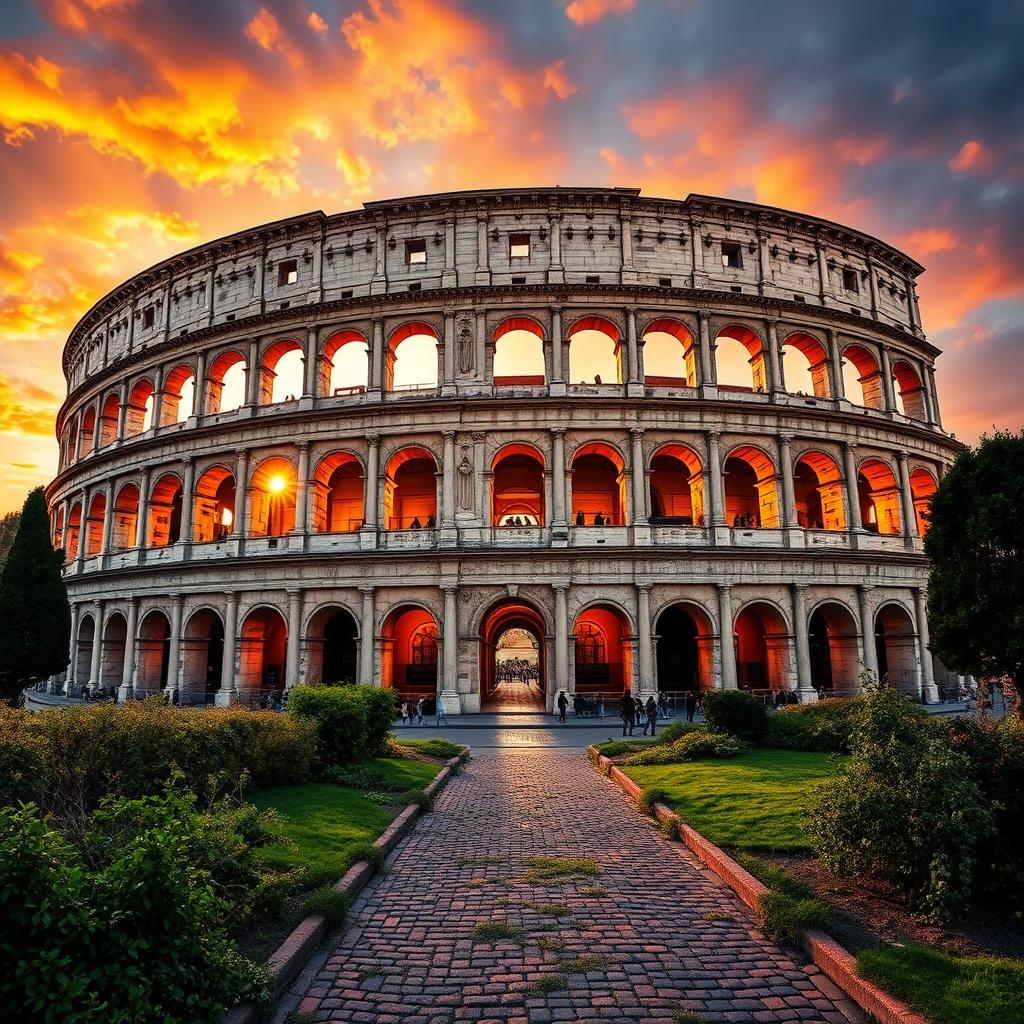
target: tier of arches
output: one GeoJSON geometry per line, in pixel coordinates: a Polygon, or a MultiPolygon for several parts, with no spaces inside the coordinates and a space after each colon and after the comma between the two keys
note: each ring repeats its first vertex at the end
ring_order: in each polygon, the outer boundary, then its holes
{"type": "Polygon", "coordinates": [[[930,368],[921,360],[860,338],[841,338],[831,329],[782,328],[774,322],[719,322],[704,316],[689,318],[628,309],[612,315],[566,315],[564,331],[562,313],[505,316],[488,328],[485,317],[467,313],[405,321],[386,330],[379,320],[373,330],[351,327],[255,340],[199,354],[140,375],[91,399],[66,420],[61,435],[61,467],[66,467],[93,452],[146,433],[241,410],[333,399],[449,389],[456,394],[469,378],[501,389],[546,386],[585,388],[632,385],[667,394],[692,392],[700,386],[715,387],[718,394],[785,392],[894,412],[924,423],[939,423],[930,368]]]}

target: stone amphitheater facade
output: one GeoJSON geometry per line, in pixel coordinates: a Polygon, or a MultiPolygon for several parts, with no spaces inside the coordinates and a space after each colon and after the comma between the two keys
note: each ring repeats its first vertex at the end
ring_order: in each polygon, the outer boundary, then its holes
{"type": "Polygon", "coordinates": [[[72,331],[62,358],[69,391],[56,423],[61,468],[47,491],[55,543],[66,551],[65,576],[73,613],[72,655],[66,676],[50,682],[72,694],[100,685],[128,699],[167,689],[180,703],[250,703],[269,688],[344,678],[394,687],[410,698],[443,693],[448,713],[477,711],[494,697],[495,645],[504,630],[524,631],[537,641],[544,699],[550,710],[559,691],[606,695],[744,686],[761,692],[793,690],[804,700],[857,689],[863,669],[878,672],[918,700],[933,701],[950,678],[928,650],[923,543],[929,497],[958,446],[942,429],[933,370],[938,351],[925,340],[914,287],[922,266],[882,241],[834,223],[769,207],[698,195],[681,200],[646,198],[633,189],[541,188],[450,193],[379,202],[337,216],[316,212],[220,238],[147,269],[100,300],[72,331]],[[724,353],[739,346],[744,379],[726,379],[724,353]],[[302,370],[285,394],[280,371],[289,359],[302,370]]]}

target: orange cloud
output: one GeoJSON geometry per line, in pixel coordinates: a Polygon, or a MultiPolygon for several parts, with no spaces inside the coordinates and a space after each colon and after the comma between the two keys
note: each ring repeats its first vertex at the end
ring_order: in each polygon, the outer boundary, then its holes
{"type": "Polygon", "coordinates": [[[312,11],[306,19],[306,24],[315,32],[321,34],[325,33],[330,29],[327,23],[316,11],[312,11]]]}
{"type": "Polygon", "coordinates": [[[578,92],[579,88],[569,77],[565,70],[565,60],[560,60],[546,68],[543,73],[543,81],[544,87],[551,90],[560,99],[564,100],[578,92]]]}
{"type": "Polygon", "coordinates": [[[62,400],[60,396],[25,381],[0,372],[0,433],[53,437],[55,414],[62,400]]]}
{"type": "Polygon", "coordinates": [[[981,143],[973,140],[965,142],[954,158],[949,161],[950,170],[960,172],[988,166],[991,161],[991,155],[981,143]]]}
{"type": "Polygon", "coordinates": [[[928,228],[915,231],[908,235],[904,244],[908,251],[919,259],[934,253],[946,251],[957,248],[957,240],[951,231],[937,228],[928,228]]]}
{"type": "Polygon", "coordinates": [[[587,25],[595,23],[610,15],[617,15],[627,13],[635,7],[636,0],[574,0],[565,7],[566,16],[577,25],[587,25]]]}

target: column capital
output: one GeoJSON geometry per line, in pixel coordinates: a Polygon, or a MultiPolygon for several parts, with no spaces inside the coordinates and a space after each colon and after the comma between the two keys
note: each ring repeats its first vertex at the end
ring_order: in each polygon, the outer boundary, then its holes
{"type": "Polygon", "coordinates": [[[379,445],[382,436],[376,432],[365,433],[366,440],[371,447],[379,445]]]}
{"type": "Polygon", "coordinates": [[[851,441],[847,440],[843,442],[845,450],[851,455],[855,455],[858,447],[858,443],[851,441]]]}
{"type": "Polygon", "coordinates": [[[456,431],[448,429],[449,430],[442,430],[441,433],[443,438],[445,442],[454,442],[456,431]]]}
{"type": "Polygon", "coordinates": [[[551,434],[556,437],[562,437],[566,434],[568,427],[560,426],[548,428],[551,434]]]}
{"type": "Polygon", "coordinates": [[[636,582],[635,586],[638,592],[643,593],[649,593],[651,591],[653,584],[647,580],[643,582],[636,582]]]}
{"type": "Polygon", "coordinates": [[[486,438],[486,433],[481,431],[477,431],[472,433],[472,439],[474,443],[483,443],[486,438]]]}
{"type": "Polygon", "coordinates": [[[875,588],[875,586],[871,584],[858,584],[857,589],[859,593],[865,596],[869,595],[875,588]]]}
{"type": "Polygon", "coordinates": [[[303,588],[299,587],[285,587],[286,593],[289,597],[301,597],[303,592],[303,588]]]}
{"type": "Polygon", "coordinates": [[[720,581],[715,584],[720,594],[726,593],[730,592],[732,588],[732,584],[720,581]]]}
{"type": "Polygon", "coordinates": [[[897,461],[904,464],[908,461],[908,457],[906,452],[901,450],[897,450],[895,454],[897,461]]]}
{"type": "Polygon", "coordinates": [[[455,311],[454,307],[447,306],[442,308],[442,313],[445,318],[453,318],[455,315],[455,311]]]}
{"type": "Polygon", "coordinates": [[[794,438],[792,433],[783,432],[778,434],[778,441],[781,446],[786,447],[790,446],[794,438]]]}
{"type": "Polygon", "coordinates": [[[551,581],[550,586],[557,592],[563,592],[567,590],[569,586],[569,581],[559,580],[557,581],[551,581]]]}
{"type": "Polygon", "coordinates": [[[375,585],[360,584],[358,590],[365,596],[373,596],[375,589],[375,585]]]}
{"type": "Polygon", "coordinates": [[[721,430],[715,429],[710,429],[705,432],[707,438],[710,443],[717,443],[721,438],[722,434],[721,430]]]}
{"type": "Polygon", "coordinates": [[[459,588],[458,582],[443,582],[439,584],[440,589],[444,592],[446,596],[457,592],[459,588]]]}
{"type": "Polygon", "coordinates": [[[549,307],[549,311],[554,315],[559,315],[563,312],[563,307],[559,305],[553,305],[549,307]]]}
{"type": "Polygon", "coordinates": [[[645,428],[639,427],[632,427],[628,429],[633,440],[637,441],[642,439],[645,432],[645,428]]]}
{"type": "Polygon", "coordinates": [[[310,446],[310,442],[307,440],[300,440],[296,442],[296,447],[299,452],[309,451],[310,446]]]}
{"type": "Polygon", "coordinates": [[[803,594],[808,588],[809,584],[803,582],[799,582],[793,581],[791,585],[795,593],[803,594]]]}

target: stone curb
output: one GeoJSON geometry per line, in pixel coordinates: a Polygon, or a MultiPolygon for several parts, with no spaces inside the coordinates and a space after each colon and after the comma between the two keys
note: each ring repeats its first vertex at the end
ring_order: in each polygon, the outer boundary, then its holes
{"type": "MultiPolygon", "coordinates": [[[[307,960],[328,934],[327,920],[319,914],[310,914],[302,920],[266,962],[270,977],[269,987],[272,999],[276,1002],[299,973],[307,960]]],[[[418,804],[412,803],[405,807],[373,844],[386,857],[413,828],[422,811],[418,804]]],[[[352,900],[377,872],[374,864],[366,859],[352,865],[346,873],[333,887],[334,891],[345,894],[352,900]]],[[[432,800],[452,776],[456,767],[468,760],[471,751],[468,747],[463,753],[449,760],[424,791],[432,800]]],[[[221,1024],[257,1024],[260,1018],[257,1004],[245,1003],[226,1011],[221,1024]]]]}
{"type": "MultiPolygon", "coordinates": [[[[858,975],[854,956],[828,935],[816,928],[801,931],[801,944],[814,964],[864,1010],[881,1024],[929,1024],[928,1020],[902,1001],[891,996],[858,975]]],[[[731,857],[682,820],[680,816],[664,804],[655,803],[653,809],[657,821],[677,820],[680,839],[707,867],[725,881],[746,905],[756,912],[760,911],[760,897],[768,891],[767,887],[743,868],[731,857]]],[[[596,757],[595,767],[637,801],[643,789],[593,746],[587,749],[596,757]]]]}

